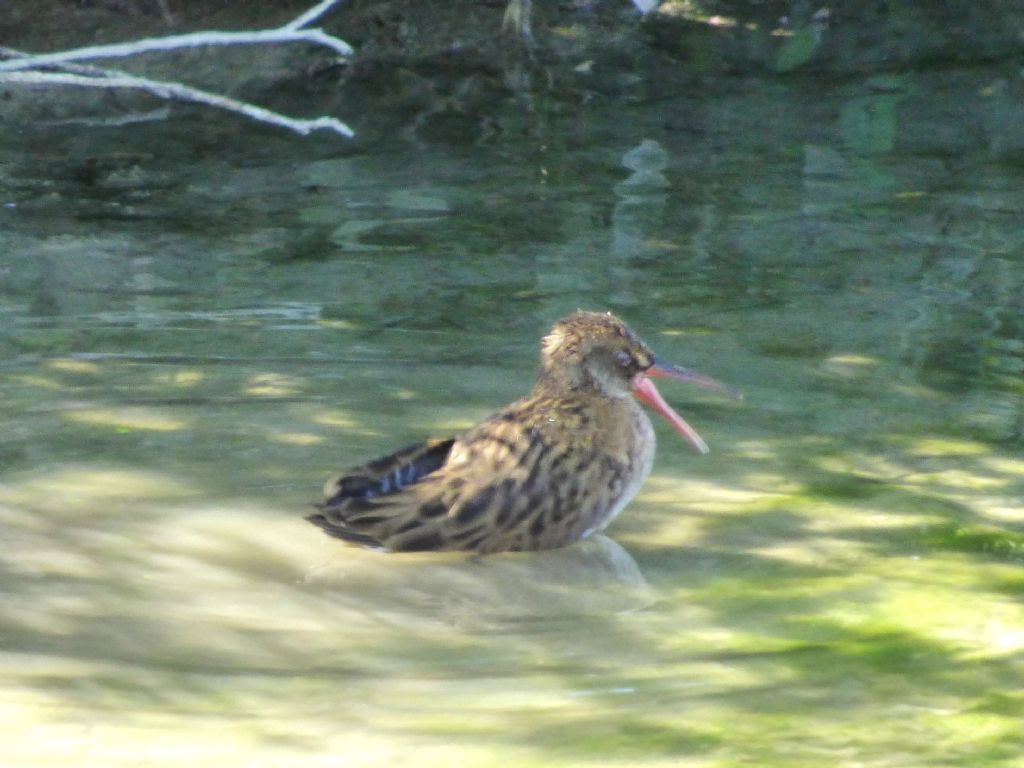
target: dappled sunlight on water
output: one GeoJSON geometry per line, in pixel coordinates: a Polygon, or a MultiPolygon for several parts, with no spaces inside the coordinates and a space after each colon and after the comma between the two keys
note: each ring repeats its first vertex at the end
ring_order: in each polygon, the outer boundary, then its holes
{"type": "MultiPolygon", "coordinates": [[[[20,169],[0,235],[0,529],[0,686],[0,740],[11,765],[478,766],[1014,766],[1024,752],[1024,459],[1024,287],[1020,168],[956,151],[956,162],[904,153],[864,154],[806,135],[825,110],[796,81],[725,93],[734,117],[777,115],[755,130],[715,118],[709,131],[666,129],[662,103],[608,110],[571,147],[505,137],[500,149],[401,148],[348,155],[305,143],[224,149],[209,160],[171,145],[162,184],[146,190],[145,215],[96,216],[112,191],[20,169]],[[663,359],[703,371],[744,391],[742,403],[668,383],[661,391],[712,446],[702,457],[659,422],[657,466],[639,496],[601,536],[562,551],[477,558],[454,554],[391,556],[349,548],[303,521],[328,475],[420,440],[461,430],[530,389],[541,333],[576,306],[613,310],[629,321],[663,359]]],[[[119,151],[123,137],[99,132],[92,153],[119,151]]]]}
{"type": "Polygon", "coordinates": [[[921,535],[943,515],[906,508],[896,487],[822,502],[795,487],[771,494],[744,488],[742,459],[725,471],[737,480],[691,480],[661,471],[614,529],[627,549],[602,536],[564,551],[476,558],[447,554],[394,557],[339,546],[296,518],[300,510],[240,500],[212,503],[175,473],[79,468],[11,477],[0,489],[8,545],[0,555],[5,581],[6,680],[17,687],[4,735],[13,755],[30,755],[34,738],[51,738],[54,758],[91,750],[111,761],[129,753],[162,764],[222,750],[227,732],[241,762],[312,750],[359,756],[361,764],[387,763],[401,746],[424,745],[426,760],[472,759],[489,765],[494,747],[528,765],[558,753],[571,765],[611,755],[637,760],[651,739],[672,753],[732,752],[738,734],[755,739],[765,726],[788,741],[813,717],[820,748],[799,748],[806,760],[868,749],[891,751],[944,727],[968,695],[976,704],[971,727],[1008,735],[999,700],[994,692],[1017,676],[1014,664],[1024,650],[1019,601],[990,588],[1019,578],[1020,562],[931,549],[921,535]],[[890,720],[883,743],[863,734],[881,715],[890,720]],[[164,740],[155,730],[187,729],[190,747],[164,740]],[[564,730],[585,736],[580,749],[565,747],[564,730]]]}
{"type": "MultiPolygon", "coordinates": [[[[713,453],[703,458],[661,427],[658,466],[638,498],[603,536],[565,550],[475,558],[454,554],[391,556],[344,547],[301,520],[329,472],[412,440],[470,423],[528,388],[536,340],[518,342],[495,364],[477,338],[484,363],[447,363],[443,340],[421,347],[406,334],[391,335],[400,363],[322,364],[314,357],[279,364],[236,346],[230,366],[211,359],[67,357],[18,361],[0,380],[11,426],[26,442],[3,444],[14,465],[0,481],[5,652],[0,669],[9,691],[3,737],[11,755],[32,764],[38,739],[46,738],[52,759],[99,765],[140,760],[161,766],[222,754],[227,764],[265,764],[326,755],[386,766],[409,748],[425,763],[602,765],[608,759],[653,765],[745,760],[753,746],[784,765],[861,759],[879,764],[908,764],[969,732],[966,755],[982,733],[995,750],[1014,748],[1023,652],[1021,459],[974,435],[948,433],[949,416],[929,405],[933,395],[876,378],[815,385],[821,369],[800,362],[768,361],[769,378],[742,384],[748,398],[738,405],[676,388],[665,392],[708,438],[713,453]],[[165,736],[170,731],[188,735],[188,746],[165,736]]],[[[325,327],[301,343],[356,360],[385,341],[325,327]]],[[[758,358],[738,348],[717,361],[728,372],[757,366],[758,358]]],[[[683,342],[664,338],[660,347],[678,359],[683,342]]],[[[712,349],[690,340],[702,361],[716,362],[712,349]]],[[[452,349],[473,356],[449,333],[452,349]]]]}

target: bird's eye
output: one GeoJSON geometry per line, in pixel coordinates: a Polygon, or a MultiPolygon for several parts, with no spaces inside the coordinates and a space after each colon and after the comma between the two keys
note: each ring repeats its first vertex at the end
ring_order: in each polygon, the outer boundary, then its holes
{"type": "Polygon", "coordinates": [[[635,366],[635,361],[632,355],[628,352],[624,350],[620,350],[616,352],[616,359],[625,367],[629,368],[635,366]]]}

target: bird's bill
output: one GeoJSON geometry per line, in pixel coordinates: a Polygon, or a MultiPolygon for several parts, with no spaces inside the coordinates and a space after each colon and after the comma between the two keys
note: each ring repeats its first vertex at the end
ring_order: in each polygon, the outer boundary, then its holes
{"type": "Polygon", "coordinates": [[[720,393],[737,400],[743,400],[743,395],[739,391],[710,377],[685,368],[655,360],[654,364],[645,371],[646,375],[655,378],[669,378],[682,381],[696,385],[706,389],[720,393]]]}
{"type": "Polygon", "coordinates": [[[634,378],[632,385],[632,391],[638,399],[655,410],[668,420],[676,430],[692,444],[700,453],[705,454],[709,452],[709,448],[706,443],[694,429],[677,413],[670,407],[662,397],[652,381],[645,374],[641,373],[634,378]]]}
{"type": "Polygon", "coordinates": [[[650,378],[669,378],[686,382],[725,394],[736,399],[742,399],[742,394],[712,378],[684,368],[656,361],[653,365],[633,379],[632,388],[634,395],[641,401],[655,410],[668,420],[676,430],[692,444],[701,454],[709,453],[709,448],[706,443],[690,425],[666,403],[650,378]]]}

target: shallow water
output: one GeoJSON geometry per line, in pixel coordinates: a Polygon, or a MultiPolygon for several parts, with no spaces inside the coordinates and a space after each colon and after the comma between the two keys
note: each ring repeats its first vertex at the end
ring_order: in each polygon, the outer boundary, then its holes
{"type": "MultiPolygon", "coordinates": [[[[182,123],[94,132],[58,127],[4,141],[0,246],[0,456],[2,741],[10,764],[25,765],[363,765],[1020,765],[1024,703],[1024,333],[1024,178],[991,137],[936,146],[929,79],[911,80],[894,151],[864,145],[860,96],[768,82],[687,103],[700,130],[675,131],[662,104],[590,111],[547,128],[575,138],[543,147],[508,136],[467,148],[396,142],[353,153],[347,144],[270,135],[197,154],[182,123]],[[743,404],[669,384],[661,390],[707,439],[713,453],[701,458],[661,423],[657,468],[639,497],[602,537],[563,551],[469,559],[454,554],[389,557],[343,547],[300,519],[330,473],[413,441],[463,428],[530,388],[540,334],[576,306],[616,311],[666,359],[703,370],[745,391],[743,404]]],[[[995,76],[972,70],[956,82],[974,94],[995,76]]],[[[217,115],[217,136],[253,129],[217,115]]]]}

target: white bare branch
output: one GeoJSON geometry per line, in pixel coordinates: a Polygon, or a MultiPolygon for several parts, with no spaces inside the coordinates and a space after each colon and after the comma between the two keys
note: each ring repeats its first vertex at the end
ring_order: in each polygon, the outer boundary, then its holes
{"type": "Polygon", "coordinates": [[[67,72],[14,72],[0,74],[0,82],[8,82],[35,85],[62,85],[143,90],[158,97],[198,103],[238,113],[259,121],[282,127],[305,136],[316,130],[330,130],[350,138],[354,136],[352,129],[336,118],[324,116],[308,120],[291,118],[255,105],[198,89],[179,83],[153,80],[117,72],[108,72],[101,76],[75,74],[67,72]]]}
{"type": "Polygon", "coordinates": [[[285,29],[294,30],[302,28],[311,23],[323,15],[341,0],[322,0],[322,1],[287,24],[282,26],[281,29],[285,29]]]}
{"type": "Polygon", "coordinates": [[[330,130],[347,137],[354,137],[354,132],[342,121],[325,116],[307,120],[291,118],[252,104],[198,89],[181,83],[154,80],[117,70],[74,63],[96,59],[123,58],[143,53],[204,46],[304,42],[327,47],[341,56],[351,55],[354,51],[345,41],[316,28],[304,28],[336,5],[341,0],[323,0],[287,24],[275,29],[231,32],[207,31],[80,48],[44,54],[30,54],[1,46],[0,83],[32,85],[65,85],[102,88],[125,88],[145,91],[160,98],[198,103],[238,113],[259,121],[286,128],[305,136],[314,130],[330,130]]]}
{"type": "Polygon", "coordinates": [[[332,49],[345,57],[354,51],[346,42],[316,29],[294,30],[280,29],[233,32],[206,31],[156,38],[148,38],[122,43],[92,46],[46,54],[28,55],[0,62],[0,72],[34,69],[85,60],[129,57],[147,52],[220,45],[279,43],[302,41],[323,45],[332,49]]]}

